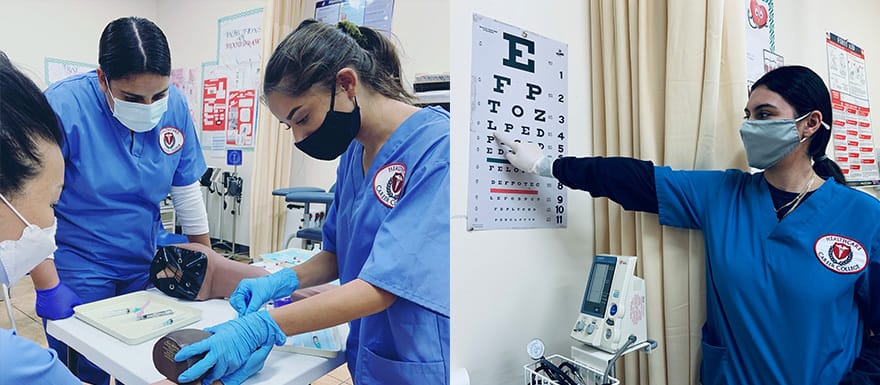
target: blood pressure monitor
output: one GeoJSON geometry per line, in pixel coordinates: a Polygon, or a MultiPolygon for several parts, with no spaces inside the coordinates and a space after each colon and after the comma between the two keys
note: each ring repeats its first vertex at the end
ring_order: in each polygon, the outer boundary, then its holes
{"type": "Polygon", "coordinates": [[[572,329],[571,337],[587,345],[612,353],[625,344],[629,335],[635,335],[638,341],[646,339],[645,300],[645,284],[643,279],[635,276],[636,257],[625,256],[597,255],[593,261],[579,315],[572,329]]]}

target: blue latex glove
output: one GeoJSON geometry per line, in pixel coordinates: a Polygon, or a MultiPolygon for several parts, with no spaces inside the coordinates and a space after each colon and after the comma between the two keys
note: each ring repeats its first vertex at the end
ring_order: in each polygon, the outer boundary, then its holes
{"type": "Polygon", "coordinates": [[[83,303],[81,299],[67,286],[59,281],[58,285],[50,289],[36,290],[36,302],[35,306],[37,315],[43,318],[54,320],[62,319],[70,317],[74,312],[72,308],[83,303]]]}
{"type": "Polygon", "coordinates": [[[256,311],[263,305],[269,301],[282,298],[288,296],[299,287],[299,282],[295,272],[289,268],[285,268],[273,274],[255,278],[243,279],[229,298],[230,305],[238,312],[239,316],[245,315],[256,311]]]}
{"type": "Polygon", "coordinates": [[[263,346],[251,355],[244,365],[237,370],[226,376],[221,378],[221,382],[225,385],[239,385],[259,371],[263,368],[266,359],[268,355],[272,350],[272,346],[263,346]]]}
{"type": "Polygon", "coordinates": [[[175,361],[180,362],[197,355],[207,352],[206,356],[181,374],[177,382],[184,383],[194,381],[207,372],[202,384],[210,384],[214,381],[226,377],[243,380],[259,370],[269,351],[258,350],[263,347],[271,348],[271,344],[282,345],[286,342],[286,336],[277,324],[269,315],[267,311],[263,310],[204,329],[214,335],[185,347],[174,356],[175,361]]]}

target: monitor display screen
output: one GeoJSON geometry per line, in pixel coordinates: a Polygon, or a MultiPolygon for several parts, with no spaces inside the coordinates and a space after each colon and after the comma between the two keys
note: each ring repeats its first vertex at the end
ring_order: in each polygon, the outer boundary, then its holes
{"type": "Polygon", "coordinates": [[[604,318],[612,282],[616,265],[616,258],[607,256],[596,256],[593,262],[582,305],[581,313],[593,316],[599,318],[604,318]]]}

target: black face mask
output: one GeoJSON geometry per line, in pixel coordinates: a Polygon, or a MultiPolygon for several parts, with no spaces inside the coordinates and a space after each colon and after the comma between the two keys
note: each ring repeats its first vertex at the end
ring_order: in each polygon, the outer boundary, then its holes
{"type": "Polygon", "coordinates": [[[305,139],[295,143],[295,146],[308,155],[319,160],[334,160],[344,153],[358,133],[361,125],[359,109],[356,98],[354,102],[355,106],[353,111],[349,112],[334,111],[335,97],[335,83],[332,91],[330,109],[319,128],[305,139]]]}
{"type": "Polygon", "coordinates": [[[178,298],[189,300],[195,300],[205,278],[208,260],[207,256],[203,253],[174,246],[159,247],[150,267],[150,281],[154,286],[167,295],[178,298]],[[167,269],[166,277],[157,277],[160,273],[167,269]]]}

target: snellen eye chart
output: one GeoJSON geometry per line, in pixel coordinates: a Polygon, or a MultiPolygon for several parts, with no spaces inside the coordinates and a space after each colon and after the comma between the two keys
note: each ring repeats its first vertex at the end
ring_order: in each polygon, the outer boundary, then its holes
{"type": "Polygon", "coordinates": [[[562,156],[567,149],[567,77],[567,45],[481,15],[473,14],[472,73],[468,202],[468,230],[531,228],[564,228],[567,223],[567,199],[566,188],[554,178],[542,177],[515,168],[504,156],[509,147],[496,143],[493,132],[503,132],[519,141],[538,143],[547,155],[555,157],[562,156]]]}

